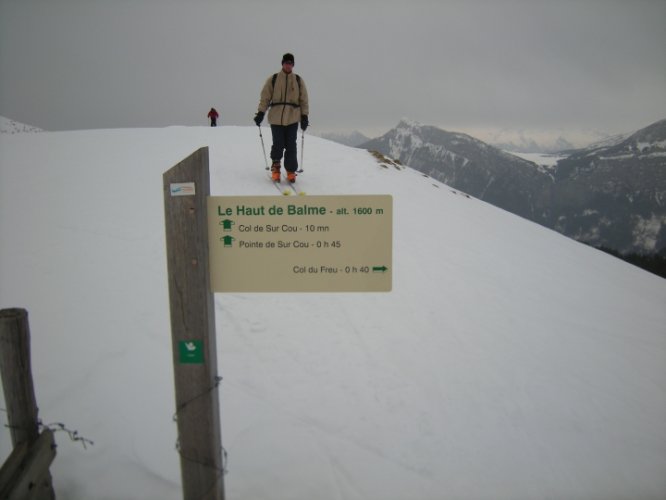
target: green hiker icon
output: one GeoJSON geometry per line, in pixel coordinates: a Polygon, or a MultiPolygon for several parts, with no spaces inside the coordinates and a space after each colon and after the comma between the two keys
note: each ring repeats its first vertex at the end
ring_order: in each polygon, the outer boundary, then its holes
{"type": "Polygon", "coordinates": [[[234,221],[227,219],[223,219],[225,220],[221,220],[219,224],[223,226],[223,231],[228,232],[232,230],[232,226],[236,224],[235,223],[234,221]]]}
{"type": "Polygon", "coordinates": [[[234,237],[230,236],[224,236],[220,238],[220,241],[224,241],[223,242],[224,247],[230,247],[232,246],[232,242],[236,239],[234,237]]]}

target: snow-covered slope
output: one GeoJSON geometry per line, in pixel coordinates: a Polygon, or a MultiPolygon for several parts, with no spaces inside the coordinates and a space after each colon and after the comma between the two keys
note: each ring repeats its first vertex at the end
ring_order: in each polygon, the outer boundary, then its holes
{"type": "MultiPolygon", "coordinates": [[[[392,194],[394,199],[393,292],[387,293],[333,294],[218,294],[216,304],[223,444],[228,452],[227,497],[257,499],[405,499],[664,498],[666,461],[666,281],[452,189],[408,168],[381,165],[367,152],[306,135],[302,187],[310,194],[392,194]]],[[[26,307],[30,312],[33,368],[40,415],[45,423],[60,422],[96,443],[86,449],[57,432],[58,454],[51,469],[59,499],[182,499],[176,438],[163,221],[162,173],[201,146],[209,145],[213,195],[277,195],[266,178],[258,134],[254,127],[164,128],[4,135],[0,141],[0,307],[26,307]]],[[[9,432],[0,431],[0,460],[10,452],[9,432]]]]}

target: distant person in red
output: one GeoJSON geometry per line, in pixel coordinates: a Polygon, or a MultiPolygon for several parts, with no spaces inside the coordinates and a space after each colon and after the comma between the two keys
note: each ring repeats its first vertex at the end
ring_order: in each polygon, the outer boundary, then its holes
{"type": "Polygon", "coordinates": [[[217,125],[217,118],[219,117],[219,113],[217,112],[215,108],[211,108],[211,109],[207,115],[211,122],[211,127],[216,127],[217,125]]]}

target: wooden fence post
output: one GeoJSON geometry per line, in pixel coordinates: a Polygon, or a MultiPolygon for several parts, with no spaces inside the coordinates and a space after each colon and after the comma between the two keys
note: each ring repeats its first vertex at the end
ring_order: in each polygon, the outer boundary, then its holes
{"type": "Polygon", "coordinates": [[[224,500],[224,470],[219,411],[218,383],[214,307],[214,298],[210,284],[207,214],[207,201],[210,191],[208,148],[204,146],[163,174],[169,294],[179,451],[184,500],[224,500]]]}
{"type": "Polygon", "coordinates": [[[50,429],[45,429],[30,447],[27,442],[22,442],[14,448],[12,452],[0,469],[0,500],[42,500],[55,498],[51,485],[51,479],[49,468],[56,454],[56,448],[53,433],[50,429]]]}
{"type": "MultiPolygon", "coordinates": [[[[14,308],[0,310],[0,375],[2,379],[8,422],[14,448],[21,446],[28,449],[39,439],[38,414],[31,369],[30,344],[30,335],[28,317],[28,312],[24,309],[14,308]]],[[[55,498],[50,474],[47,469],[38,485],[30,486],[34,490],[32,498],[43,500],[55,498]]]]}
{"type": "Polygon", "coordinates": [[[31,369],[30,346],[30,336],[28,318],[28,312],[24,309],[2,309],[0,313],[0,370],[7,409],[8,423],[14,448],[22,442],[32,443],[37,439],[38,435],[37,415],[38,411],[35,397],[31,369]]]}

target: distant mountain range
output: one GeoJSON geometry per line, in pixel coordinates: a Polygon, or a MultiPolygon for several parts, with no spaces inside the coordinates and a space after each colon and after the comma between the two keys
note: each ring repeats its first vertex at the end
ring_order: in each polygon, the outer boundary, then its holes
{"type": "MultiPolygon", "coordinates": [[[[553,154],[586,146],[594,142],[603,142],[614,138],[602,132],[588,129],[577,130],[574,134],[579,136],[576,145],[564,137],[569,131],[563,131],[558,135],[557,131],[542,132],[534,130],[503,129],[498,130],[478,132],[482,135],[470,134],[497,148],[514,153],[535,154],[553,154]]],[[[349,133],[319,133],[320,137],[349,146],[356,147],[372,139],[357,130],[349,133]]],[[[408,118],[402,120],[409,122],[408,118]]]]}
{"type": "Polygon", "coordinates": [[[552,141],[546,142],[538,141],[533,138],[521,135],[517,140],[499,141],[497,137],[496,139],[488,142],[497,148],[507,151],[522,153],[554,153],[575,148],[574,145],[563,137],[559,137],[552,141]]]}
{"type": "Polygon", "coordinates": [[[402,119],[396,127],[380,137],[364,143],[358,147],[377,151],[466,193],[578,240],[599,247],[605,247],[621,253],[636,253],[653,254],[666,250],[666,119],[626,136],[619,136],[583,149],[569,150],[554,168],[547,168],[513,155],[465,134],[451,132],[402,119]]]}

